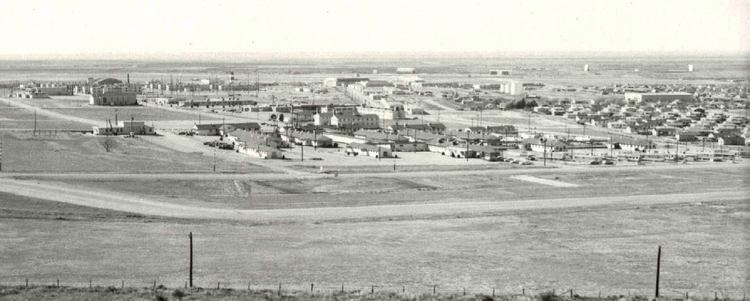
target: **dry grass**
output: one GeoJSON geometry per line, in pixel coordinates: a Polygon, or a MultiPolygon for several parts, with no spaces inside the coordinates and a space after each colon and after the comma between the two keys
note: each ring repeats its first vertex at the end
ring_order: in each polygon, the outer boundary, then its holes
{"type": "Polygon", "coordinates": [[[379,290],[425,292],[435,284],[443,292],[467,291],[488,293],[495,287],[498,293],[517,293],[525,287],[527,294],[537,294],[555,287],[559,293],[573,287],[577,294],[593,296],[601,290],[603,295],[649,294],[652,288],[657,244],[663,247],[662,288],[664,295],[682,295],[686,291],[695,296],[712,296],[715,290],[736,298],[747,286],[747,230],[750,214],[746,202],[707,202],[699,204],[639,207],[614,207],[509,213],[483,217],[348,223],[250,225],[205,221],[182,223],[161,220],[103,221],[62,221],[27,219],[2,219],[0,237],[4,242],[0,255],[8,260],[0,261],[0,282],[20,284],[28,277],[32,283],[47,284],[59,279],[63,285],[87,286],[90,278],[97,285],[119,285],[122,279],[129,286],[151,286],[152,280],[170,287],[182,287],[187,276],[187,233],[193,231],[195,238],[195,284],[212,288],[220,281],[223,288],[244,289],[250,281],[254,288],[274,289],[280,281],[286,290],[306,290],[313,281],[320,290],[337,289],[343,283],[350,289],[367,289],[376,284],[379,290]]]}
{"type": "MultiPolygon", "coordinates": [[[[212,172],[212,161],[201,154],[179,152],[165,149],[139,138],[114,137],[118,145],[109,152],[102,147],[100,142],[107,137],[101,137],[77,134],[60,133],[56,136],[50,137],[19,133],[6,133],[3,138],[3,171],[26,172],[131,172],[139,173],[148,172],[212,172]]],[[[264,172],[268,169],[245,162],[229,162],[218,159],[217,170],[223,172],[264,172]]]]}

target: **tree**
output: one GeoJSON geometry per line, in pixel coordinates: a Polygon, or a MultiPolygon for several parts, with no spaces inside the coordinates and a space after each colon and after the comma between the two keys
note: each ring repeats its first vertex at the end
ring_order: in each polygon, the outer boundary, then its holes
{"type": "Polygon", "coordinates": [[[116,140],[111,137],[106,137],[105,139],[101,141],[101,144],[107,153],[114,149],[117,145],[117,144],[116,140]]]}
{"type": "Polygon", "coordinates": [[[533,99],[525,103],[525,107],[528,108],[532,108],[538,106],[537,102],[533,99]]]}

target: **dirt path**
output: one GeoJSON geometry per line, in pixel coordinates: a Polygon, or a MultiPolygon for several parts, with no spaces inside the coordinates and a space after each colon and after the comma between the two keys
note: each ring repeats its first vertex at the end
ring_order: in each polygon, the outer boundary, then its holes
{"type": "MultiPolygon", "coordinates": [[[[737,164],[727,163],[700,163],[684,165],[680,164],[668,165],[660,164],[637,166],[639,165],[617,166],[592,166],[588,165],[574,166],[566,166],[559,168],[510,168],[478,170],[415,171],[407,172],[370,172],[347,174],[341,174],[340,177],[354,177],[358,178],[367,177],[406,178],[437,176],[486,175],[529,175],[543,173],[587,173],[591,174],[624,171],[655,172],[668,171],[679,171],[690,172],[694,170],[737,170],[750,171],[750,161],[743,161],[737,164]]],[[[291,179],[296,178],[315,178],[334,177],[330,174],[312,173],[247,174],[229,173],[86,173],[5,173],[0,173],[0,178],[30,177],[36,179],[57,179],[61,178],[70,179],[166,179],[189,180],[232,179],[258,180],[291,179]]],[[[270,162],[270,166],[279,167],[270,162]]],[[[749,181],[750,173],[746,173],[749,181]]]]}
{"type": "Polygon", "coordinates": [[[518,201],[489,201],[368,206],[364,207],[331,207],[298,209],[248,210],[221,208],[206,208],[166,203],[120,193],[110,192],[106,193],[74,188],[61,184],[45,183],[34,181],[26,181],[3,178],[0,181],[0,191],[28,197],[43,199],[85,206],[151,215],[179,218],[237,220],[266,223],[271,222],[281,222],[337,220],[376,218],[430,216],[468,214],[484,214],[503,211],[549,209],[614,205],[639,205],[696,202],[711,200],[735,201],[748,199],[748,191],[740,190],[719,192],[626,196],[528,200],[518,201]]]}

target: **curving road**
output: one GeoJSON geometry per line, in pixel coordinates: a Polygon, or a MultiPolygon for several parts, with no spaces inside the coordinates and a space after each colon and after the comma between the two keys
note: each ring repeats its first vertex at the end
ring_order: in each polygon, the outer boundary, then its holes
{"type": "Polygon", "coordinates": [[[625,196],[548,199],[513,201],[485,201],[384,205],[360,207],[333,207],[290,209],[268,209],[248,210],[224,208],[209,208],[167,203],[116,192],[100,192],[71,187],[63,184],[46,183],[5,178],[0,178],[0,191],[28,197],[63,202],[77,205],[137,213],[145,215],[195,219],[208,219],[239,220],[257,222],[279,222],[337,220],[373,218],[432,216],[464,214],[486,214],[496,212],[522,210],[555,209],[613,205],[639,205],[696,202],[711,200],[736,201],[749,199],[750,195],[747,190],[741,190],[699,193],[625,196]]]}

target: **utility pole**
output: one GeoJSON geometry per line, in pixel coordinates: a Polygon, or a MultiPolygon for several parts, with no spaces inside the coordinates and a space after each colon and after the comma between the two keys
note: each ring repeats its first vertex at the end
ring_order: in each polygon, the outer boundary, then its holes
{"type": "Polygon", "coordinates": [[[658,247],[657,264],[656,277],[655,294],[655,298],[659,298],[659,282],[660,270],[661,250],[661,246],[658,247]]]}
{"type": "Polygon", "coordinates": [[[191,231],[189,234],[189,285],[192,289],[193,285],[193,236],[191,231]]]}
{"type": "Polygon", "coordinates": [[[546,145],[547,139],[545,138],[541,138],[543,145],[543,163],[546,168],[546,145]]]}
{"type": "Polygon", "coordinates": [[[469,142],[470,144],[469,139],[470,139],[469,136],[470,133],[467,130],[467,136],[466,147],[466,151],[465,156],[467,163],[469,159],[469,142]]]}
{"type": "Polygon", "coordinates": [[[36,134],[37,126],[37,112],[35,108],[34,113],[34,123],[33,136],[37,135],[36,134]]]}

